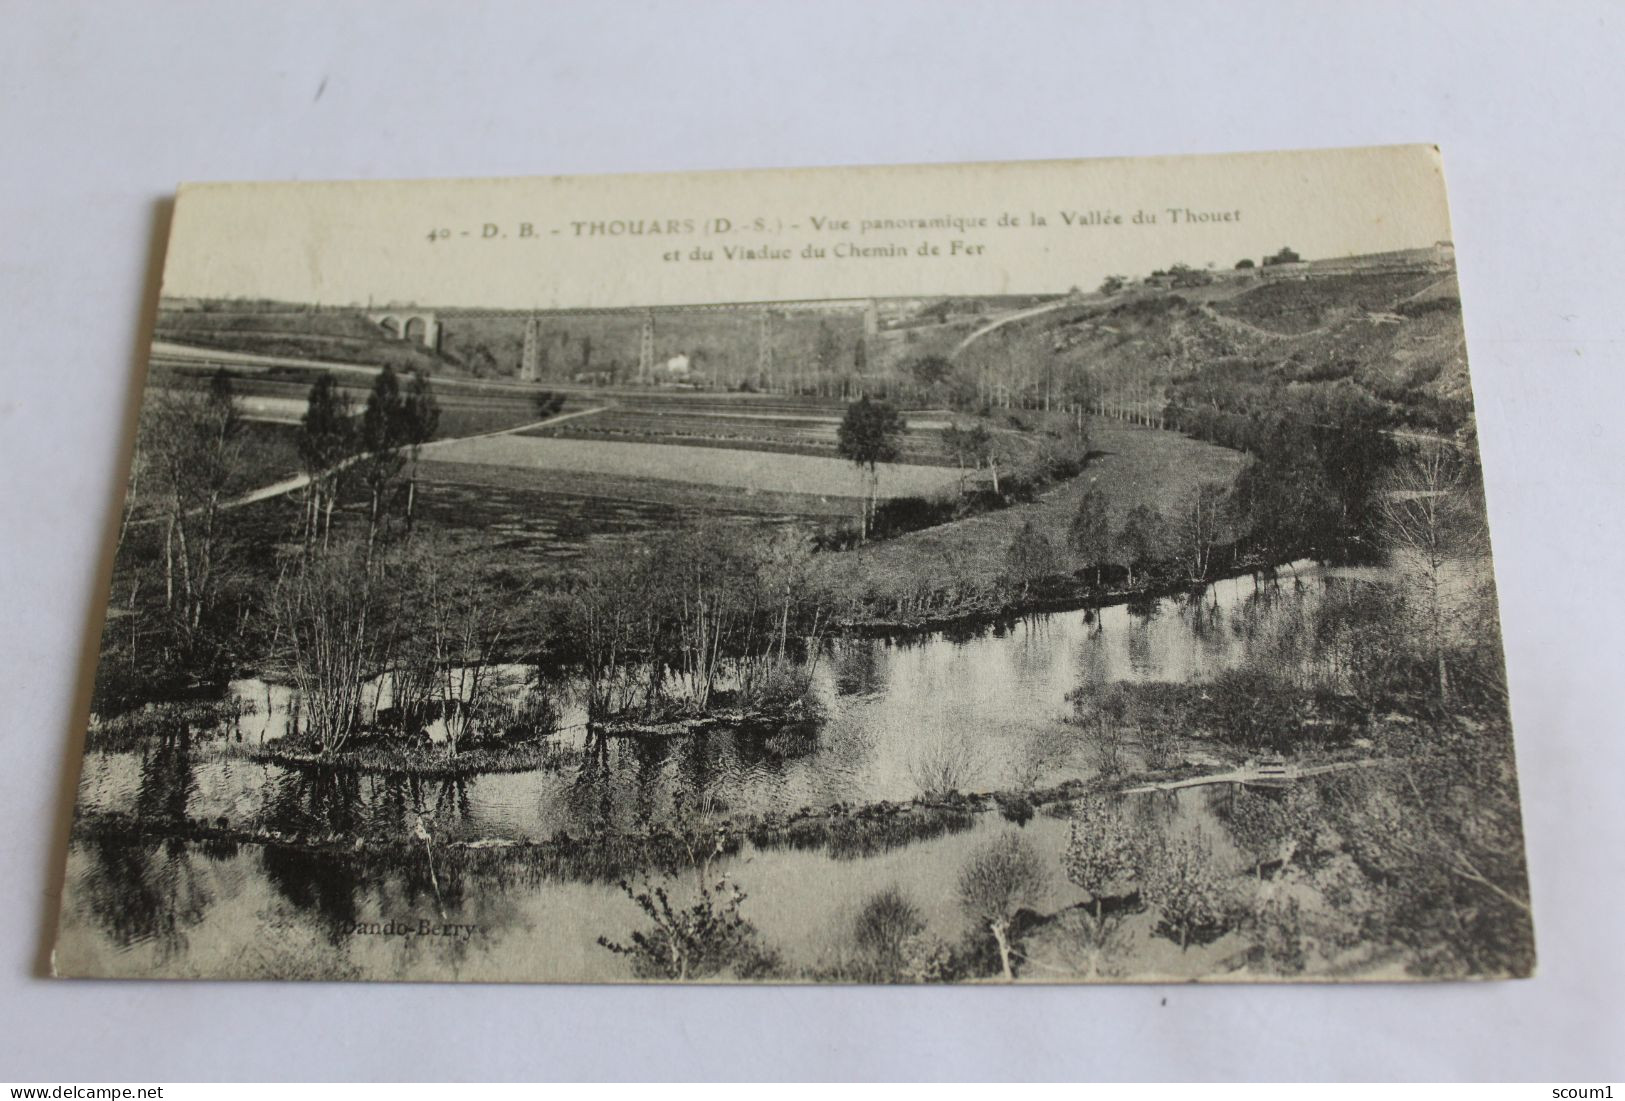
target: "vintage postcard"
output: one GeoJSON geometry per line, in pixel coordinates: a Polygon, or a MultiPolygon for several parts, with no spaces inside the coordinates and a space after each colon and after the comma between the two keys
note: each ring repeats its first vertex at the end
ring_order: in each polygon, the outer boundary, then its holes
{"type": "Polygon", "coordinates": [[[1533,971],[1534,949],[1509,711],[1454,254],[1438,150],[1414,146],[1261,155],[579,178],[185,186],[177,198],[87,729],[54,961],[61,976],[488,981],[914,982],[1321,981],[1519,977],[1533,971]]]}

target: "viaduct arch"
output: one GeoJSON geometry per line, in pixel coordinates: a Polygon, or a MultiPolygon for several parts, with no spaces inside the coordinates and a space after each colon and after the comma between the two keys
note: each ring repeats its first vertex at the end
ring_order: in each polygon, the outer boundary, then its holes
{"type": "Polygon", "coordinates": [[[432,312],[408,309],[371,311],[365,315],[371,323],[379,327],[388,339],[396,339],[419,344],[431,350],[438,350],[440,341],[440,324],[436,315],[432,312]]]}

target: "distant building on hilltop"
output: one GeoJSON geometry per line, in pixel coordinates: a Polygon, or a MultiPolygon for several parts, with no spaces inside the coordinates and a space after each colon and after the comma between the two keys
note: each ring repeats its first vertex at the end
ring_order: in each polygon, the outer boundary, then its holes
{"type": "Polygon", "coordinates": [[[1422,273],[1447,270],[1454,266],[1455,260],[1453,244],[1448,241],[1440,241],[1429,247],[1309,261],[1308,268],[1311,275],[1396,273],[1422,273]]]}
{"type": "Polygon", "coordinates": [[[1267,280],[1294,280],[1343,275],[1442,273],[1453,269],[1455,264],[1453,243],[1440,241],[1428,247],[1303,261],[1290,248],[1265,259],[1257,274],[1267,280]],[[1288,253],[1293,259],[1282,259],[1288,253]]]}

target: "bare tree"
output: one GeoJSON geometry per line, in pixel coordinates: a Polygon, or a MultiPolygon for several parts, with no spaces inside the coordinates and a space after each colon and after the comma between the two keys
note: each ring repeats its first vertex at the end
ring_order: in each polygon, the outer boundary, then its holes
{"type": "Polygon", "coordinates": [[[317,378],[309,392],[306,411],[302,418],[299,448],[308,478],[305,532],[307,545],[315,543],[319,532],[324,546],[330,537],[331,519],[341,486],[345,465],[354,454],[356,439],[352,402],[331,373],[324,373],[317,378]]]}
{"type": "Polygon", "coordinates": [[[928,933],[925,919],[917,904],[896,884],[878,890],[865,899],[852,923],[852,939],[858,951],[857,960],[851,965],[852,977],[859,981],[897,982],[939,981],[947,975],[949,962],[946,946],[928,933]]]}
{"type": "Polygon", "coordinates": [[[1008,982],[1013,980],[1011,925],[1019,909],[1034,907],[1041,901],[1048,879],[1042,860],[1030,842],[1016,832],[1006,832],[978,847],[961,870],[958,883],[960,903],[967,914],[991,933],[997,945],[1003,976],[1008,982]]]}
{"type": "Polygon", "coordinates": [[[1006,552],[1006,567],[1009,579],[1019,587],[1020,600],[1026,600],[1034,584],[1042,582],[1059,572],[1059,556],[1052,542],[1030,516],[1014,537],[1006,552]]]}
{"type": "Polygon", "coordinates": [[[1436,673],[1436,687],[1440,704],[1448,703],[1452,694],[1448,655],[1454,622],[1461,617],[1462,603],[1456,590],[1471,577],[1472,567],[1488,556],[1488,536],[1477,479],[1457,450],[1441,442],[1418,445],[1394,464],[1379,495],[1379,509],[1384,537],[1393,561],[1403,576],[1408,599],[1422,632],[1428,640],[1436,673]]]}
{"type": "Polygon", "coordinates": [[[201,390],[171,376],[149,391],[141,448],[155,496],[162,501],[165,527],[164,579],[165,603],[183,641],[191,640],[214,600],[222,550],[222,507],[240,466],[242,416],[228,377],[221,371],[201,390]]]}
{"type": "Polygon", "coordinates": [[[1114,545],[1108,506],[1104,495],[1091,485],[1080,499],[1078,508],[1069,526],[1068,542],[1085,564],[1094,566],[1097,588],[1101,578],[1101,565],[1110,558],[1114,545]]]}
{"type": "MultiPolygon", "coordinates": [[[[434,437],[438,429],[441,414],[439,405],[426,374],[420,369],[414,371],[403,404],[403,433],[410,457],[410,468],[406,509],[406,522],[410,529],[414,515],[419,460],[423,445],[434,437]]],[[[545,348],[542,365],[545,371],[545,348]]]]}
{"type": "Polygon", "coordinates": [[[1087,745],[1097,774],[1103,779],[1112,780],[1121,776],[1125,770],[1125,758],[1129,740],[1127,729],[1133,722],[1131,695],[1121,685],[1095,690],[1085,686],[1067,693],[1074,710],[1068,721],[1086,731],[1088,735],[1087,745]]]}
{"type": "Polygon", "coordinates": [[[922,796],[929,800],[939,800],[961,790],[974,773],[978,757],[976,747],[963,733],[943,731],[939,737],[916,747],[909,763],[910,774],[922,796]]]}
{"type": "Polygon", "coordinates": [[[497,686],[495,663],[510,627],[510,598],[479,576],[477,570],[451,553],[426,555],[420,599],[424,616],[422,631],[427,640],[443,708],[449,753],[456,757],[462,741],[489,704],[497,686]]]}
{"type": "Polygon", "coordinates": [[[392,368],[385,366],[376,377],[362,414],[357,462],[361,479],[369,493],[367,549],[370,556],[374,550],[388,496],[395,480],[404,470],[407,458],[402,449],[406,443],[404,399],[401,394],[398,378],[392,368]]]}
{"type": "Polygon", "coordinates": [[[634,693],[632,671],[635,662],[647,655],[650,644],[649,609],[652,599],[649,589],[650,563],[642,555],[599,556],[589,560],[582,572],[575,577],[566,595],[567,620],[581,654],[583,691],[589,718],[597,721],[621,712],[631,705],[634,693]]]}
{"type": "MultiPolygon", "coordinates": [[[[680,682],[687,707],[702,712],[709,706],[711,693],[729,657],[749,634],[761,608],[761,593],[755,590],[755,565],[730,534],[714,524],[698,524],[663,540],[655,556],[656,568],[651,576],[658,645],[657,665],[669,666],[680,682]]],[[[660,686],[651,670],[651,695],[660,686]]]]}
{"type": "Polygon", "coordinates": [[[744,608],[741,637],[736,640],[737,657],[735,661],[741,695],[745,700],[758,703],[784,702],[805,697],[817,660],[824,615],[812,581],[812,544],[806,533],[787,528],[770,536],[758,538],[748,547],[741,582],[747,592],[738,601],[744,608]],[[805,623],[807,661],[798,663],[789,650],[793,631],[805,623]]]}
{"type": "Polygon", "coordinates": [[[941,433],[943,445],[954,458],[959,474],[959,490],[961,494],[965,493],[967,468],[978,464],[973,436],[974,429],[970,427],[963,427],[956,421],[951,423],[941,433]]]}
{"type": "Polygon", "coordinates": [[[1229,493],[1227,487],[1215,482],[1202,482],[1187,495],[1180,508],[1178,530],[1191,581],[1205,580],[1211,567],[1213,552],[1221,537],[1229,493]]]}
{"type": "Polygon", "coordinates": [[[1161,514],[1144,504],[1132,507],[1125,517],[1115,544],[1128,566],[1128,584],[1133,587],[1135,570],[1145,571],[1162,558],[1167,542],[1167,524],[1161,514]]]}
{"type": "Polygon", "coordinates": [[[373,618],[373,587],[364,547],[343,542],[326,553],[308,555],[281,579],[274,597],[279,637],[287,648],[287,662],[306,719],[305,734],[322,753],[330,755],[343,749],[360,725],[365,682],[376,671],[381,650],[377,625],[373,618]]]}
{"type": "Polygon", "coordinates": [[[1004,442],[999,435],[982,423],[978,423],[969,428],[968,443],[970,451],[978,468],[987,467],[991,476],[994,495],[1000,494],[999,466],[1005,450],[1004,442]]]}

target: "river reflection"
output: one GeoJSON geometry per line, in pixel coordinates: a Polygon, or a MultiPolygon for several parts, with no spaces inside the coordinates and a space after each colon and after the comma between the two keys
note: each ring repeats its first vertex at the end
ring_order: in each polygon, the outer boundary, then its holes
{"type": "MultiPolygon", "coordinates": [[[[108,975],[184,975],[511,981],[630,980],[623,960],[596,945],[600,934],[623,939],[642,917],[613,883],[562,879],[505,868],[477,871],[431,865],[427,855],[386,862],[255,845],[212,850],[176,842],[76,836],[70,847],[60,969],[69,975],[93,968],[108,975]],[[426,926],[475,926],[466,936],[417,935],[426,926]],[[411,932],[389,935],[365,931],[386,922],[411,932]]],[[[821,849],[744,847],[715,868],[744,890],[750,919],[793,969],[825,966],[839,954],[861,900],[876,890],[896,885],[918,904],[932,934],[956,942],[967,930],[956,894],[957,873],[975,846],[997,833],[1018,830],[995,813],[974,815],[967,828],[861,858],[836,859],[821,849]]],[[[1237,861],[1218,819],[1229,790],[1215,786],[1128,797],[1130,813],[1147,836],[1201,832],[1223,865],[1237,861]]],[[[1041,814],[1021,828],[1052,871],[1040,901],[1042,909],[1059,909],[1085,899],[1058,871],[1069,833],[1065,819],[1041,814]]]]}
{"type": "MultiPolygon", "coordinates": [[[[156,821],[203,821],[313,835],[368,836],[399,834],[426,820],[438,837],[536,840],[642,827],[701,799],[719,811],[743,815],[914,798],[921,790],[920,761],[947,746],[963,757],[964,790],[999,790],[1089,776],[1092,766],[1083,732],[1067,723],[1069,693],[1126,681],[1192,681],[1260,658],[1279,671],[1328,662],[1314,644],[1313,608],[1329,591],[1354,583],[1347,572],[1307,570],[1278,584],[1255,585],[1251,578],[1221,582],[1189,597],[1167,598],[1142,606],[1032,616],[970,638],[862,639],[833,641],[815,671],[814,686],[824,717],[815,729],[777,732],[714,731],[659,739],[596,739],[577,722],[556,737],[558,754],[548,769],[445,780],[363,774],[341,768],[289,768],[245,757],[231,740],[179,741],[132,750],[87,753],[79,804],[85,811],[113,811],[156,821]]],[[[283,712],[261,710],[240,719],[251,740],[287,721],[283,712]]],[[[263,685],[244,693],[265,699],[263,685]]]]}

